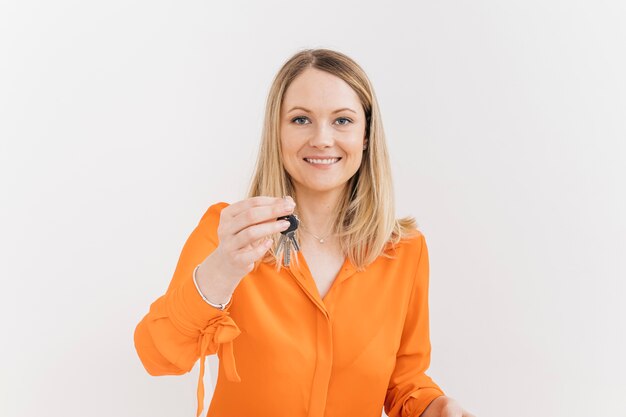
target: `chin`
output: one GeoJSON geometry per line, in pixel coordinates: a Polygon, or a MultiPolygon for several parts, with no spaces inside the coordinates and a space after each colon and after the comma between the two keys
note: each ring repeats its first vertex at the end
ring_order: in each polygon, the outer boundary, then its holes
{"type": "Polygon", "coordinates": [[[296,191],[300,190],[309,193],[320,193],[318,194],[328,193],[344,189],[348,182],[342,182],[344,183],[322,184],[308,184],[296,183],[296,191]]]}

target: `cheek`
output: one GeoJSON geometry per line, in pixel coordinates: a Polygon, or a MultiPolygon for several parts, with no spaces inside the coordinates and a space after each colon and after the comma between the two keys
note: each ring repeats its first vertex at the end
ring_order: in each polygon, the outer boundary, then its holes
{"type": "Polygon", "coordinates": [[[363,135],[356,133],[358,134],[351,135],[349,139],[344,142],[344,149],[355,158],[361,158],[363,149],[364,142],[363,135]]]}
{"type": "Polygon", "coordinates": [[[284,159],[298,159],[298,153],[303,146],[306,142],[306,136],[303,136],[303,132],[294,132],[286,129],[281,132],[281,139],[280,141],[281,149],[284,159]]]}
{"type": "Polygon", "coordinates": [[[280,145],[281,147],[282,163],[284,168],[290,175],[294,175],[294,167],[296,162],[297,156],[297,149],[294,145],[294,141],[290,140],[288,136],[281,135],[280,145]]]}
{"type": "Polygon", "coordinates": [[[281,142],[281,151],[283,158],[284,162],[289,163],[294,160],[297,156],[297,152],[298,150],[296,146],[294,146],[294,143],[290,141],[286,140],[282,141],[281,142]]]}

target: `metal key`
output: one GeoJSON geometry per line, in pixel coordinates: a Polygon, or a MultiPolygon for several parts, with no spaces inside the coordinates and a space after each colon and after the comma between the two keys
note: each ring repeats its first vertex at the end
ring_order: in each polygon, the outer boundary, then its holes
{"type": "Polygon", "coordinates": [[[296,252],[300,250],[297,240],[295,238],[295,232],[297,229],[300,221],[294,213],[290,215],[284,216],[277,218],[277,220],[286,220],[290,222],[290,226],[286,230],[282,231],[277,248],[277,254],[280,262],[284,260],[283,265],[289,266],[291,258],[291,251],[296,252]],[[284,258],[281,259],[281,256],[284,251],[284,258]]]}

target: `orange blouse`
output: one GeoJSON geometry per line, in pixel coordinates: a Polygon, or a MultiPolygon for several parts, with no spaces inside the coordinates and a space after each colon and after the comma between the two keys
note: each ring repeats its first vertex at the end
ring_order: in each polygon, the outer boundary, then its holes
{"type": "Polygon", "coordinates": [[[189,372],[200,358],[197,416],[201,414],[204,396],[203,378],[206,355],[217,353],[220,360],[218,378],[207,417],[274,417],[278,416],[341,417],[381,417],[382,406],[389,417],[418,417],[433,399],[445,393],[425,372],[430,362],[428,292],[429,270],[428,252],[423,234],[401,241],[392,254],[396,259],[380,257],[360,273],[347,258],[326,296],[322,299],[302,254],[298,253],[299,268],[293,259],[289,267],[276,271],[275,266],[263,263],[240,281],[232,296],[232,301],[223,312],[207,304],[200,295],[192,279],[192,271],[218,246],[217,228],[221,211],[229,203],[219,203],[209,207],[185,243],[167,292],[151,304],[149,311],[137,326],[134,335],[135,349],[149,375],[179,375],[189,372]]]}

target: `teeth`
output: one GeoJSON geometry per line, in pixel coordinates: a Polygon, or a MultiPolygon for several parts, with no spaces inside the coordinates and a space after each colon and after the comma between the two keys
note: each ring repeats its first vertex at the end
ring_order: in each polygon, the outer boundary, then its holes
{"type": "Polygon", "coordinates": [[[339,159],[340,158],[322,159],[313,159],[305,158],[306,161],[310,163],[317,164],[332,164],[338,161],[339,159]]]}

